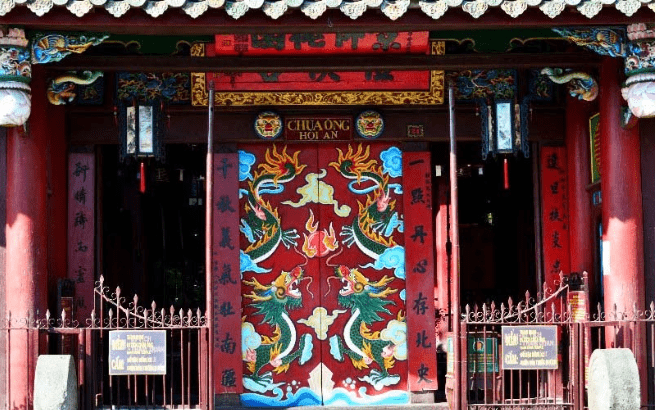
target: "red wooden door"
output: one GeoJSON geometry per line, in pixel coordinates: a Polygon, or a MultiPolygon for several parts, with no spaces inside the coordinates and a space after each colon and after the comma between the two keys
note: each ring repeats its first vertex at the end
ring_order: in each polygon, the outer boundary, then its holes
{"type": "Polygon", "coordinates": [[[242,291],[242,355],[244,362],[244,405],[263,406],[389,404],[407,402],[407,352],[404,298],[405,284],[400,149],[388,145],[351,143],[339,145],[252,145],[240,147],[240,211],[242,291]]]}

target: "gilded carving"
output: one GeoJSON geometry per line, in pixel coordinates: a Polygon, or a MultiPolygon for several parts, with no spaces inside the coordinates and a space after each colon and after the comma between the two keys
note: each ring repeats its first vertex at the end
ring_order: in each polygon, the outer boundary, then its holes
{"type": "Polygon", "coordinates": [[[190,52],[191,57],[204,57],[205,55],[205,43],[198,42],[194,42],[191,47],[190,52]]]}
{"type": "MultiPolygon", "coordinates": [[[[265,105],[435,105],[444,103],[444,70],[432,70],[430,76],[429,89],[425,91],[333,91],[311,92],[215,92],[215,105],[238,106],[265,105]]],[[[208,95],[205,73],[192,73],[191,77],[192,85],[192,106],[206,106],[208,102],[208,95]]],[[[430,45],[431,55],[444,55],[444,41],[432,41],[430,45]]]]}

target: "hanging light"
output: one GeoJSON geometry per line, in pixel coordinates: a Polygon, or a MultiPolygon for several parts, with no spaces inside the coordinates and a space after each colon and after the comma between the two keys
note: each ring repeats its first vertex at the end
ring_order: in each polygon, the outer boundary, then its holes
{"type": "Polygon", "coordinates": [[[482,137],[482,157],[485,161],[490,154],[494,157],[498,155],[503,156],[503,187],[507,191],[510,187],[508,155],[516,155],[521,151],[527,159],[529,154],[528,141],[528,108],[529,97],[525,97],[520,105],[510,99],[479,100],[478,105],[481,117],[482,137]]]}
{"type": "Polygon", "coordinates": [[[528,139],[528,98],[525,97],[521,104],[519,104],[509,99],[479,100],[478,104],[481,117],[482,137],[482,156],[484,160],[491,154],[494,158],[498,155],[517,155],[520,151],[527,159],[529,154],[528,139]]]}
{"type": "Polygon", "coordinates": [[[146,180],[145,176],[146,168],[145,161],[150,158],[160,161],[164,160],[164,153],[162,141],[162,136],[164,127],[163,118],[163,104],[160,98],[143,102],[136,98],[121,101],[117,109],[120,140],[120,155],[122,161],[129,162],[133,159],[140,162],[139,170],[140,190],[143,194],[146,189],[146,180]]]}

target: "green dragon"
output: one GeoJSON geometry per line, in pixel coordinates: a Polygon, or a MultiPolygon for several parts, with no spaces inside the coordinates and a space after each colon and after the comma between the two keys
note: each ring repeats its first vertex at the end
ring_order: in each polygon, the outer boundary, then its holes
{"type": "Polygon", "coordinates": [[[255,172],[253,180],[248,182],[247,197],[245,208],[246,215],[241,221],[240,231],[245,234],[250,244],[244,251],[251,259],[255,263],[265,260],[274,253],[281,242],[288,248],[296,245],[296,241],[299,237],[296,229],[282,230],[278,211],[272,207],[270,203],[264,200],[261,195],[266,192],[281,192],[281,184],[292,181],[307,166],[299,164],[298,157],[300,151],[295,152],[292,157],[286,153],[286,145],[280,154],[274,145],[272,150],[267,149],[265,155],[265,162],[258,165],[259,171],[255,172]]]}
{"type": "MultiPolygon", "coordinates": [[[[398,291],[387,286],[394,278],[385,276],[376,282],[371,282],[357,269],[350,269],[343,265],[335,267],[335,276],[329,277],[341,281],[342,287],[339,291],[338,301],[341,306],[351,309],[351,315],[344,329],[343,338],[346,349],[339,335],[333,335],[330,340],[331,353],[336,360],[342,362],[347,355],[356,369],[360,370],[369,367],[372,363],[376,363],[380,370],[372,369],[370,377],[371,383],[391,377],[398,381],[398,375],[390,375],[388,371],[395,365],[394,355],[396,346],[390,341],[381,339],[379,330],[372,332],[369,327],[374,323],[382,321],[380,313],[390,313],[386,306],[395,303],[385,298],[398,291]]],[[[397,318],[400,322],[404,320],[401,310],[397,318]]]]}
{"type": "Polygon", "coordinates": [[[302,306],[302,295],[299,289],[299,285],[302,280],[311,278],[303,278],[303,269],[299,266],[288,272],[284,271],[269,285],[262,285],[257,279],[243,280],[244,285],[253,286],[253,291],[243,296],[252,300],[251,305],[258,311],[254,314],[263,316],[261,324],[268,324],[274,328],[273,337],[262,335],[258,348],[242,351],[243,358],[246,362],[249,375],[244,375],[244,379],[249,381],[245,385],[253,390],[253,386],[260,391],[270,390],[278,385],[271,384],[273,376],[270,371],[263,374],[261,372],[265,366],[270,365],[276,374],[280,374],[288,370],[291,362],[300,357],[300,364],[304,364],[309,358],[302,356],[311,352],[312,342],[310,334],[304,334],[300,339],[299,348],[292,353],[297,341],[297,335],[295,325],[290,318],[287,312],[302,306]]]}
{"type": "Polygon", "coordinates": [[[389,229],[393,218],[396,214],[394,210],[396,201],[390,199],[389,175],[383,175],[383,168],[373,159],[369,160],[370,146],[363,148],[361,143],[355,151],[350,144],[346,153],[337,148],[339,154],[337,162],[328,163],[347,179],[355,180],[359,184],[366,181],[372,181],[376,186],[371,190],[372,195],[367,194],[366,202],[363,204],[358,200],[359,212],[350,225],[344,227],[340,235],[344,237],[343,243],[349,247],[355,243],[361,251],[375,260],[388,249],[396,245],[395,241],[389,234],[389,229]]]}

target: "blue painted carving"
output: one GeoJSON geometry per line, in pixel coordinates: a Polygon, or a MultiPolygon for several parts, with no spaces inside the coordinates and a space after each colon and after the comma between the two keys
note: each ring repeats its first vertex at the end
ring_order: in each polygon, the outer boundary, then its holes
{"type": "Polygon", "coordinates": [[[99,44],[110,36],[104,33],[69,33],[65,34],[57,33],[37,33],[32,40],[32,60],[33,64],[44,64],[59,61],[72,53],[80,54],[87,50],[91,46],[99,44]]]}
{"type": "Polygon", "coordinates": [[[27,48],[11,44],[0,45],[0,81],[16,81],[28,84],[31,79],[31,73],[30,54],[27,48]]]}
{"type": "Polygon", "coordinates": [[[579,28],[553,28],[553,31],[580,46],[586,47],[600,55],[615,57],[622,57],[626,56],[626,29],[623,27],[581,27],[579,28]]]}
{"type": "Polygon", "coordinates": [[[161,97],[167,104],[189,104],[191,99],[191,86],[189,73],[133,73],[121,72],[117,74],[117,97],[119,100],[135,98],[141,101],[151,101],[156,98],[161,97]]]}
{"type": "Polygon", "coordinates": [[[513,99],[516,93],[517,73],[515,70],[503,69],[497,70],[469,70],[456,73],[455,78],[456,90],[456,99],[461,100],[494,99],[513,99]]]}
{"type": "Polygon", "coordinates": [[[529,91],[528,95],[531,101],[536,101],[547,102],[553,100],[554,92],[554,88],[553,83],[547,76],[540,73],[540,70],[536,69],[531,69],[529,72],[529,78],[528,82],[529,86],[529,91]]]}

